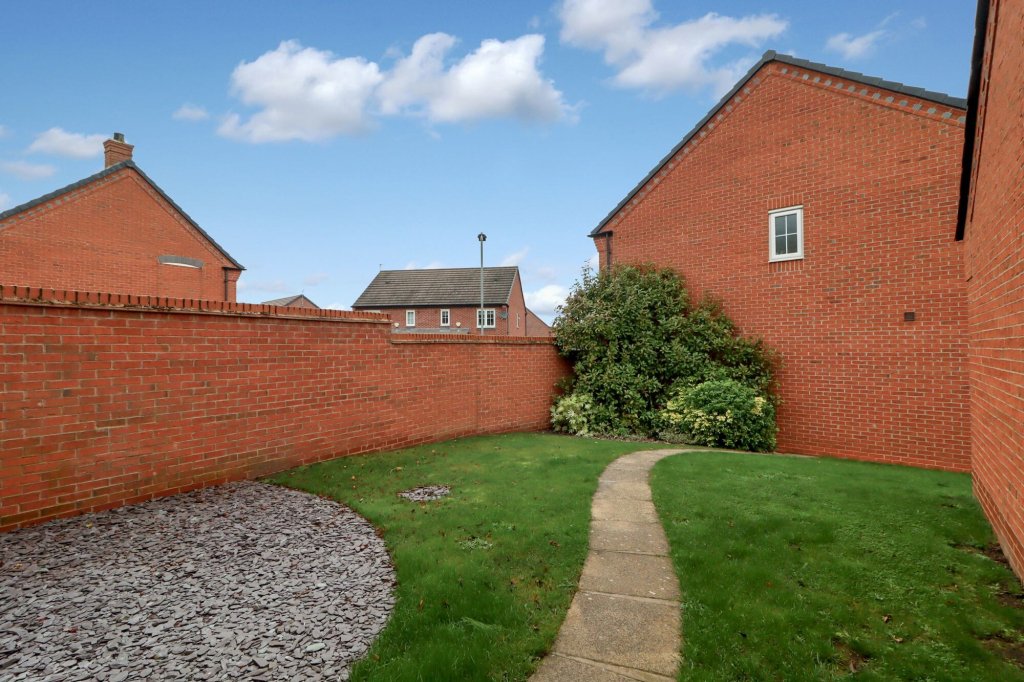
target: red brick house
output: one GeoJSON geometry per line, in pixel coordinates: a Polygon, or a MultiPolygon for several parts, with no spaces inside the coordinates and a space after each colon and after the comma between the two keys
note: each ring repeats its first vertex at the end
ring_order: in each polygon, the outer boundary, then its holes
{"type": "Polygon", "coordinates": [[[966,293],[962,277],[962,245],[954,241],[965,117],[965,100],[769,52],[591,233],[603,268],[613,263],[647,263],[672,267],[683,275],[693,297],[716,296],[744,334],[759,336],[779,352],[779,450],[899,463],[962,471],[969,470],[966,293]]]}
{"type": "Polygon", "coordinates": [[[526,307],[518,266],[483,268],[484,308],[480,307],[481,289],[481,268],[461,268],[381,271],[353,304],[352,309],[385,313],[391,317],[396,333],[480,333],[482,325],[484,335],[531,337],[550,336],[550,327],[526,307]]]}
{"type": "Polygon", "coordinates": [[[266,301],[262,301],[262,305],[270,305],[282,307],[302,308],[311,309],[320,309],[320,307],[303,294],[299,294],[266,301]]]}
{"type": "Polygon", "coordinates": [[[48,288],[213,300],[236,301],[236,282],[244,269],[132,161],[133,145],[126,144],[122,134],[104,142],[105,168],[98,173],[0,214],[0,283],[48,288]]]}
{"type": "Polygon", "coordinates": [[[975,493],[992,524],[1009,561],[1019,575],[1024,575],[1024,117],[1024,0],[980,0],[970,91],[960,217],[956,234],[966,247],[965,268],[969,305],[972,467],[975,493]]]}

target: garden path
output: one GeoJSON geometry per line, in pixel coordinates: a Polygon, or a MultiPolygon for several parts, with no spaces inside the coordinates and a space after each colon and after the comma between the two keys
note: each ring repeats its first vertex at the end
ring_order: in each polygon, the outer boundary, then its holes
{"type": "Polygon", "coordinates": [[[537,682],[561,681],[620,682],[634,680],[658,682],[676,679],[681,645],[681,611],[679,586],[669,554],[669,547],[654,506],[648,481],[650,469],[662,458],[688,450],[644,450],[618,458],[603,471],[593,502],[589,552],[578,588],[553,649],[530,680],[537,682]]]}

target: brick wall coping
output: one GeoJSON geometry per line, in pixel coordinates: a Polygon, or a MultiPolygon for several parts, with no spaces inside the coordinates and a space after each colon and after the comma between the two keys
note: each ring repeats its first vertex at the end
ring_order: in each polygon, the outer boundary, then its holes
{"type": "Polygon", "coordinates": [[[454,334],[392,334],[391,343],[397,345],[431,344],[444,343],[457,343],[507,345],[553,345],[555,340],[551,337],[522,337],[491,335],[454,334]]]}
{"type": "MultiPolygon", "coordinates": [[[[250,317],[255,316],[278,319],[312,319],[328,322],[350,322],[392,325],[388,314],[355,311],[297,308],[292,307],[164,297],[49,289],[10,285],[0,285],[0,304],[51,307],[70,307],[145,312],[177,313],[250,317]]],[[[555,341],[550,337],[521,337],[483,336],[468,334],[419,334],[413,335],[391,334],[390,342],[399,345],[451,343],[497,345],[552,345],[555,341]]]]}
{"type": "Polygon", "coordinates": [[[203,314],[230,316],[257,316],[284,319],[314,319],[333,322],[353,322],[391,325],[390,319],[386,314],[336,310],[295,308],[267,305],[139,295],[61,290],[9,285],[0,285],[0,303],[36,306],[107,308],[128,311],[203,314]]]}

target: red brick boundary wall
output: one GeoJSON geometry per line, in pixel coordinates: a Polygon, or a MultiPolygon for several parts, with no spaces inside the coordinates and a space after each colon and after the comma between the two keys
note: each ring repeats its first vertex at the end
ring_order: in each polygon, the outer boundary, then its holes
{"type": "Polygon", "coordinates": [[[436,335],[392,336],[387,316],[377,314],[0,286],[0,380],[4,394],[0,419],[0,531],[52,518],[118,506],[226,481],[256,477],[299,465],[341,456],[472,435],[547,428],[556,381],[569,370],[548,339],[436,335]]]}
{"type": "Polygon", "coordinates": [[[1002,0],[990,2],[980,89],[965,239],[965,260],[969,302],[972,463],[975,492],[994,528],[1005,554],[1018,574],[1024,576],[1024,141],[1024,72],[1020,69],[1024,59],[1024,0],[1002,0]]]}

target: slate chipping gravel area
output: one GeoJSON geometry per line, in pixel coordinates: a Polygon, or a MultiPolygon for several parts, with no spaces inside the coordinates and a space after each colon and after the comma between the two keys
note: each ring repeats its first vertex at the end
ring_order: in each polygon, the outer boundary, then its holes
{"type": "Polygon", "coordinates": [[[384,544],[367,521],[340,504],[298,491],[254,482],[241,482],[53,522],[0,535],[0,682],[19,680],[345,680],[351,663],[363,656],[385,624],[393,606],[394,571],[384,544]]]}
{"type": "Polygon", "coordinates": [[[407,500],[417,502],[433,501],[449,495],[451,491],[449,486],[421,486],[398,493],[399,496],[407,500]]]}

